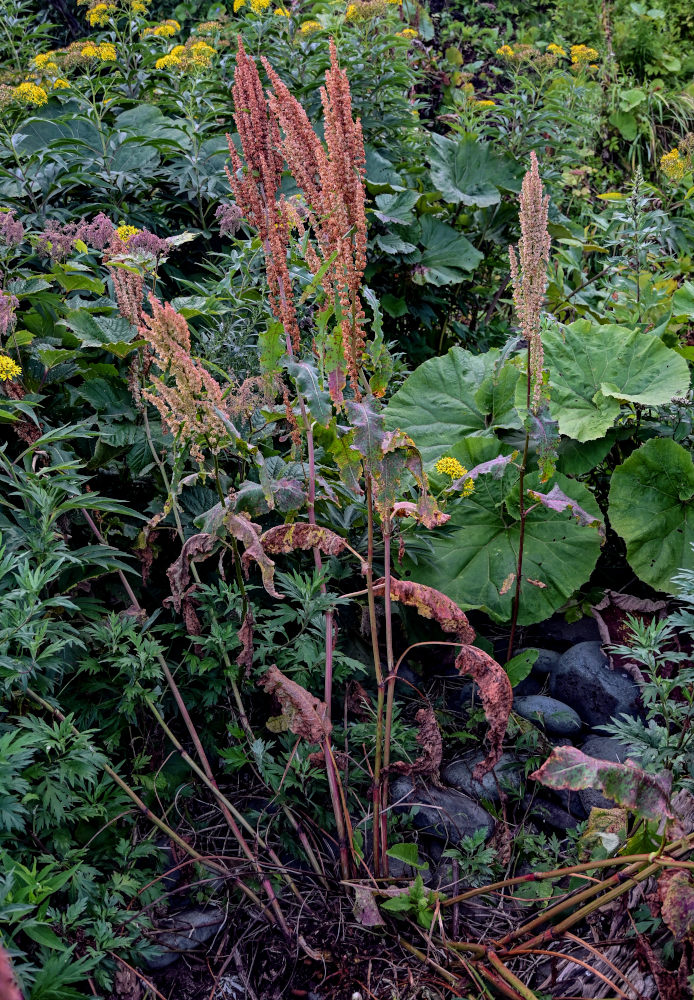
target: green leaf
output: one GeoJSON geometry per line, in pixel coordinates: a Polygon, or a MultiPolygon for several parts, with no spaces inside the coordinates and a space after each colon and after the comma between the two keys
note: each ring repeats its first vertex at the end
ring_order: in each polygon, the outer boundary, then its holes
{"type": "Polygon", "coordinates": [[[129,353],[134,347],[132,341],[137,332],[136,328],[120,315],[110,316],[94,316],[85,309],[69,310],[61,324],[67,327],[75,334],[82,345],[86,347],[100,347],[111,350],[118,354],[122,349],[129,353]]]}
{"type": "Polygon", "coordinates": [[[512,687],[515,687],[530,674],[539,654],[538,649],[528,649],[519,653],[507,662],[504,667],[508,676],[512,687]]]}
{"type": "Polygon", "coordinates": [[[55,932],[46,924],[33,923],[28,921],[22,924],[22,930],[30,939],[43,946],[54,949],[65,949],[65,942],[55,934],[55,932]]]}
{"type": "Polygon", "coordinates": [[[476,355],[458,347],[452,347],[446,355],[431,359],[420,365],[393,396],[385,411],[387,429],[402,429],[413,438],[426,465],[432,464],[471,434],[490,434],[494,428],[517,428],[519,420],[509,401],[510,385],[518,379],[518,371],[511,365],[509,374],[504,373],[506,366],[498,367],[500,352],[496,349],[476,355]]]}
{"type": "Polygon", "coordinates": [[[691,564],[691,545],[694,541],[694,466],[690,452],[670,438],[650,439],[613,472],[610,489],[608,515],[613,529],[626,541],[628,563],[642,580],[659,591],[675,592],[671,577],[681,568],[691,564]]]}
{"type": "Polygon", "coordinates": [[[401,861],[407,865],[414,868],[425,870],[429,868],[428,862],[420,862],[419,858],[417,845],[412,843],[395,843],[388,849],[387,854],[390,857],[401,861]]]}
{"type": "Polygon", "coordinates": [[[615,110],[609,117],[609,121],[618,131],[625,140],[630,142],[637,138],[638,131],[638,124],[636,118],[631,112],[622,110],[615,110]]]}
{"type": "MultiPolygon", "coordinates": [[[[581,442],[602,438],[612,426],[620,411],[620,400],[650,406],[668,404],[673,397],[686,395],[691,381],[687,362],[656,337],[616,325],[598,325],[582,318],[566,327],[552,326],[544,332],[545,365],[549,370],[550,394],[550,413],[558,422],[560,432],[581,442]]],[[[521,401],[517,396],[517,406],[521,407],[521,401]]]]}
{"type": "Polygon", "coordinates": [[[498,204],[501,200],[501,191],[518,191],[520,187],[519,171],[511,157],[498,155],[491,143],[483,143],[470,136],[455,140],[434,133],[430,156],[432,181],[446,201],[456,204],[484,207],[498,204]]]}
{"type": "MultiPolygon", "coordinates": [[[[443,528],[427,536],[428,552],[416,551],[417,563],[406,557],[405,568],[412,580],[437,588],[465,609],[481,608],[497,621],[509,620],[515,592],[520,530],[518,503],[518,470],[509,463],[500,479],[490,473],[477,476],[473,493],[447,509],[452,518],[443,528]]],[[[600,551],[600,539],[597,527],[580,525],[569,511],[555,511],[538,504],[526,516],[523,568],[521,583],[519,623],[529,624],[547,619],[590,577],[600,551]]],[[[472,436],[454,448],[445,450],[469,469],[498,455],[503,450],[497,440],[472,436]]],[[[540,484],[538,472],[525,478],[526,488],[548,490],[554,483],[599,521],[601,517],[599,507],[586,487],[559,474],[547,484],[540,484]]]]}
{"type": "Polygon", "coordinates": [[[377,208],[373,213],[379,220],[386,224],[395,223],[410,225],[415,219],[414,207],[421,196],[419,191],[407,190],[393,194],[381,194],[376,196],[375,201],[377,208]]]}
{"type": "Polygon", "coordinates": [[[285,366],[305,400],[311,416],[316,421],[324,427],[328,426],[332,417],[332,405],[329,392],[321,387],[316,366],[306,361],[299,362],[287,361],[285,366]]]}
{"type": "Polygon", "coordinates": [[[484,255],[474,248],[466,238],[449,225],[431,216],[425,216],[422,220],[421,239],[422,251],[420,260],[412,276],[413,280],[416,284],[431,284],[439,286],[459,283],[478,266],[484,255]]]}

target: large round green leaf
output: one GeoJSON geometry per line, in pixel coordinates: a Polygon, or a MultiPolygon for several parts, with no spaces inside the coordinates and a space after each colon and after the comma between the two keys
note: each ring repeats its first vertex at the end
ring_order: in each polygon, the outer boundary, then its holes
{"type": "Polygon", "coordinates": [[[691,546],[694,541],[694,466],[690,452],[670,439],[650,439],[614,471],[611,483],[608,514],[613,527],[626,541],[628,561],[640,578],[656,589],[673,593],[672,577],[680,568],[691,568],[694,563],[691,546]]]}
{"type": "Polygon", "coordinates": [[[434,133],[430,153],[432,181],[447,201],[456,204],[484,207],[498,204],[501,199],[501,191],[518,191],[520,187],[519,168],[510,156],[500,155],[490,143],[479,142],[474,136],[455,140],[434,133]]]}
{"type": "Polygon", "coordinates": [[[420,240],[422,247],[421,255],[417,267],[412,274],[413,281],[418,284],[431,284],[439,286],[459,283],[479,265],[484,255],[473,247],[467,238],[446,223],[427,215],[422,218],[420,240]]]}
{"type": "MultiPolygon", "coordinates": [[[[413,557],[406,567],[412,579],[439,589],[465,609],[482,608],[498,621],[509,620],[514,596],[520,532],[517,467],[508,465],[502,479],[487,473],[476,478],[474,493],[450,508],[451,520],[410,551],[413,557]]],[[[537,503],[527,517],[525,535],[519,623],[528,624],[546,619],[572,596],[575,590],[587,581],[595,565],[600,549],[598,527],[580,525],[568,510],[555,511],[537,503]]],[[[547,484],[539,484],[538,473],[526,476],[525,487],[547,494],[555,484],[599,522],[601,515],[593,496],[583,485],[558,474],[547,484]]],[[[469,438],[450,452],[468,469],[499,454],[502,448],[497,441],[489,438],[469,438]]]]}
{"type": "Polygon", "coordinates": [[[582,442],[603,437],[619,414],[621,401],[637,403],[647,406],[665,405],[674,397],[686,395],[690,382],[689,368],[684,358],[664,345],[659,338],[617,325],[595,325],[586,320],[578,320],[568,326],[548,328],[543,335],[545,365],[549,371],[551,414],[558,422],[561,433],[582,442]]]}
{"type": "Polygon", "coordinates": [[[470,434],[482,434],[496,427],[517,428],[520,424],[514,405],[515,390],[520,374],[515,366],[507,364],[497,368],[500,354],[496,349],[477,356],[455,346],[444,356],[434,358],[420,365],[393,397],[386,410],[386,424],[389,430],[402,429],[414,439],[426,465],[431,465],[470,434]]]}

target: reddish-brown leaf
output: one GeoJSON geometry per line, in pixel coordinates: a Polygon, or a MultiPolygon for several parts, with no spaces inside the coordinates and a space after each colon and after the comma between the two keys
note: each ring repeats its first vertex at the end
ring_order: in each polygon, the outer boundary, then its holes
{"type": "Polygon", "coordinates": [[[241,643],[241,650],[236,658],[237,665],[244,668],[245,676],[248,677],[252,668],[253,658],[253,631],[254,619],[252,611],[249,607],[241,627],[238,633],[238,637],[241,643]]]}
{"type": "Polygon", "coordinates": [[[331,725],[327,717],[326,705],[300,685],[286,676],[273,663],[258,682],[267,692],[276,696],[281,706],[290,731],[311,743],[322,743],[331,732],[331,725]]]}
{"type": "Polygon", "coordinates": [[[531,777],[550,788],[577,790],[592,788],[603,792],[605,796],[622,806],[631,809],[647,820],[673,819],[670,807],[671,779],[668,772],[657,775],[648,774],[630,762],[622,764],[589,757],[576,748],[569,746],[555,747],[547,761],[531,777]]]}
{"type": "Polygon", "coordinates": [[[475,766],[472,777],[478,781],[495,766],[502,754],[503,743],[513,702],[512,688],[506,671],[489,654],[472,645],[463,647],[455,662],[455,666],[459,673],[471,676],[478,686],[486,718],[489,724],[487,739],[489,750],[485,759],[475,766]]]}
{"type": "Polygon", "coordinates": [[[694,931],[694,884],[688,871],[670,869],[663,872],[658,881],[658,892],[661,903],[661,911],[663,920],[675,937],[680,940],[686,937],[691,937],[694,931]]]}
{"type": "Polygon", "coordinates": [[[417,740],[422,748],[422,752],[413,763],[397,762],[390,766],[389,771],[407,775],[438,775],[442,757],[442,739],[433,708],[427,707],[418,710],[415,718],[419,728],[417,740]]]}
{"type": "Polygon", "coordinates": [[[294,524],[280,525],[270,529],[261,536],[261,544],[265,551],[272,554],[288,553],[298,549],[305,550],[317,548],[325,554],[333,556],[342,553],[346,547],[346,541],[330,529],[303,522],[294,524]]]}
{"type": "Polygon", "coordinates": [[[244,551],[241,561],[244,572],[248,577],[248,567],[251,559],[257,563],[260,569],[264,587],[269,594],[279,600],[284,598],[274,589],[274,572],[275,564],[267,555],[263,549],[260,541],[261,527],[241,514],[226,513],[223,520],[226,528],[237,540],[241,541],[244,547],[244,551]]]}
{"type": "MultiPolygon", "coordinates": [[[[436,589],[410,581],[401,581],[391,577],[391,599],[415,608],[421,616],[437,621],[443,631],[455,635],[461,643],[472,643],[475,638],[475,632],[471,627],[466,616],[455,602],[436,589]]],[[[385,584],[384,577],[374,582],[374,587],[383,589],[385,584]]]]}
{"type": "Polygon", "coordinates": [[[23,1000],[22,995],[16,982],[9,957],[1,944],[0,946],[0,997],[3,1000],[23,1000]]]}
{"type": "Polygon", "coordinates": [[[177,612],[181,611],[182,600],[187,594],[191,578],[191,563],[204,561],[212,555],[219,544],[218,540],[208,533],[201,533],[192,536],[185,541],[179,556],[167,571],[172,593],[172,603],[177,612]]]}
{"type": "Polygon", "coordinates": [[[431,530],[444,524],[450,519],[450,515],[445,513],[438,508],[434,499],[428,494],[424,494],[416,504],[410,501],[398,501],[394,503],[391,514],[395,517],[413,517],[427,528],[431,530]]]}

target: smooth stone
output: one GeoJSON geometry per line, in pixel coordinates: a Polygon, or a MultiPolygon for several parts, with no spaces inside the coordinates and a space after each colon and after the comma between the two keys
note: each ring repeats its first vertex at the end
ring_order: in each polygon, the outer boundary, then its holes
{"type": "Polygon", "coordinates": [[[545,678],[532,672],[528,676],[519,682],[513,689],[514,697],[527,697],[541,694],[545,685],[545,678]]]}
{"type": "Polygon", "coordinates": [[[579,820],[564,809],[549,800],[536,797],[531,804],[530,818],[544,826],[561,832],[565,832],[578,826],[579,820]]]}
{"type": "Polygon", "coordinates": [[[600,641],[600,634],[596,620],[592,617],[586,616],[574,622],[567,622],[562,615],[554,615],[541,625],[542,633],[549,639],[573,645],[589,641],[600,641]]]}
{"type": "Polygon", "coordinates": [[[473,755],[448,763],[442,770],[441,775],[444,782],[453,788],[477,800],[483,799],[496,804],[500,801],[497,779],[502,788],[507,785],[519,790],[521,783],[521,775],[524,766],[522,761],[507,752],[503,754],[493,770],[489,772],[479,781],[473,779],[473,771],[476,765],[484,759],[484,753],[478,752],[473,755]]]}
{"type": "MultiPolygon", "coordinates": [[[[591,757],[616,763],[624,763],[629,756],[627,749],[618,741],[610,737],[591,735],[581,746],[582,752],[591,757]]],[[[592,789],[585,789],[578,793],[585,809],[589,813],[592,808],[608,809],[615,808],[615,803],[596,790],[592,789]]]]}
{"type": "Polygon", "coordinates": [[[162,949],[161,954],[148,958],[147,963],[151,969],[160,969],[172,964],[183,953],[194,950],[215,936],[227,920],[225,914],[215,906],[206,909],[192,908],[162,920],[160,925],[161,931],[153,937],[153,943],[162,949]]]}
{"type": "Polygon", "coordinates": [[[537,651],[538,655],[536,660],[533,665],[532,672],[542,675],[546,675],[550,673],[554,667],[556,667],[562,655],[554,650],[535,647],[526,647],[517,651],[517,653],[532,651],[537,651]]]}
{"type": "Polygon", "coordinates": [[[473,835],[482,828],[489,837],[493,831],[495,824],[489,813],[470,797],[457,790],[416,783],[412,777],[400,775],[390,783],[390,796],[393,812],[404,815],[417,807],[413,819],[415,827],[423,833],[455,845],[465,838],[473,835]]]}
{"type": "Polygon", "coordinates": [[[635,716],[641,713],[639,688],[634,680],[625,674],[612,670],[599,642],[583,642],[574,646],[562,655],[558,665],[552,671],[550,677],[550,693],[554,697],[569,703],[589,726],[594,727],[606,724],[614,717],[623,714],[635,716]]]}
{"type": "Polygon", "coordinates": [[[514,698],[513,711],[523,718],[541,725],[548,734],[565,737],[569,737],[582,730],[582,721],[578,714],[565,703],[554,698],[540,695],[514,698]]]}

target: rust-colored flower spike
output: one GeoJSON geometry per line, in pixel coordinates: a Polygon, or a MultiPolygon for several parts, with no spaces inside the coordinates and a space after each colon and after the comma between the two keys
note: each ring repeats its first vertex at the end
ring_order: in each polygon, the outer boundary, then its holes
{"type": "Polygon", "coordinates": [[[234,117],[243,153],[243,162],[230,136],[227,140],[233,169],[226,172],[237,203],[243,214],[257,229],[263,244],[272,310],[285,328],[289,354],[299,351],[300,336],[294,305],[287,259],[289,232],[285,216],[277,202],[277,194],[281,180],[283,161],[280,151],[280,137],[277,122],[268,109],[255,62],[247,55],[239,35],[233,89],[234,117]]]}
{"type": "Polygon", "coordinates": [[[518,245],[518,258],[513,247],[509,247],[511,277],[513,288],[513,298],[520,329],[529,346],[529,361],[530,373],[528,405],[534,412],[538,411],[541,399],[544,358],[540,329],[542,309],[547,282],[547,276],[551,239],[547,228],[549,195],[544,195],[536,154],[531,152],[531,168],[525,173],[520,196],[520,214],[521,238],[518,245]]]}
{"type": "MultiPolygon", "coordinates": [[[[267,61],[263,61],[274,90],[267,99],[282,131],[282,151],[292,174],[302,191],[308,207],[308,221],[317,239],[320,258],[308,244],[306,255],[307,264],[314,274],[333,253],[337,255],[321,281],[328,297],[338,296],[342,315],[341,331],[343,351],[355,396],[360,397],[358,374],[364,347],[364,315],[359,293],[366,261],[365,172],[365,153],[360,122],[352,117],[351,98],[347,76],[339,67],[335,43],[330,41],[331,63],[321,95],[324,112],[326,149],[317,137],[301,104],[294,98],[267,61]]],[[[339,370],[329,373],[331,396],[339,403],[344,380],[339,370]]]]}
{"type": "Polygon", "coordinates": [[[152,310],[152,317],[145,314],[138,332],[153,346],[158,367],[174,380],[172,385],[164,376],[152,377],[152,388],[143,392],[144,397],[157,408],[165,425],[189,447],[194,458],[199,462],[203,461],[202,442],[215,454],[229,441],[229,419],[221,387],[209,373],[190,355],[190,335],[186,320],[168,304],[163,304],[150,293],[149,300],[152,310]]]}

